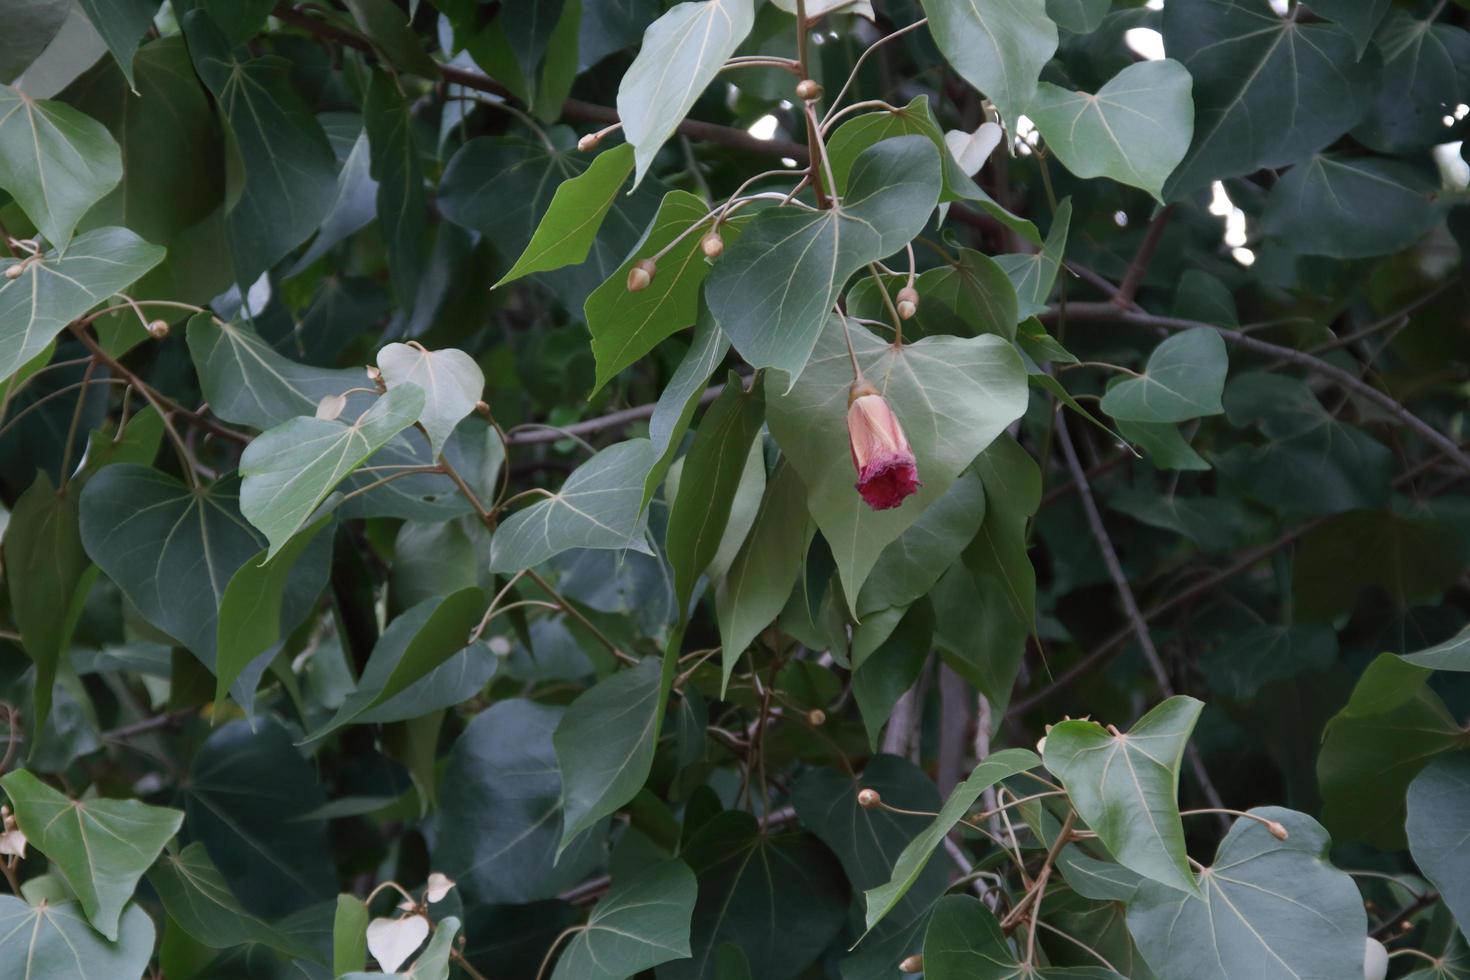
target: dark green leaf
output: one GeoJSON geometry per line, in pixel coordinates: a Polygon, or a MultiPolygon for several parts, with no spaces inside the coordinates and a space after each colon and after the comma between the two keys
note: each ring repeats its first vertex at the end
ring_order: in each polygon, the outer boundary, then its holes
{"type": "MultiPolygon", "coordinates": [[[[384,72],[374,72],[370,81],[363,109],[365,128],[370,148],[371,176],[377,183],[377,215],[387,249],[389,279],[401,308],[411,310],[426,261],[424,241],[427,227],[427,202],[417,150],[413,139],[411,110],[396,81],[384,72]]],[[[435,71],[432,60],[426,57],[431,72],[435,71]]]]}
{"type": "Polygon", "coordinates": [[[148,881],[157,893],[171,919],[195,940],[212,949],[225,949],[246,944],[261,944],[291,955],[310,955],[289,936],[247,913],[233,894],[201,843],[194,841],[177,854],[164,854],[148,873],[148,881]]]}
{"type": "Polygon", "coordinates": [[[35,0],[7,9],[9,19],[4,37],[0,39],[0,82],[10,83],[26,70],[47,47],[62,27],[72,6],[70,0],[35,0]]]}
{"type": "Polygon", "coordinates": [[[1294,252],[1338,258],[1360,258],[1393,253],[1411,245],[1439,221],[1439,209],[1433,204],[1439,184],[1405,161],[1318,154],[1294,166],[1272,189],[1262,219],[1262,228],[1294,252]]]}
{"type": "Polygon", "coordinates": [[[1329,621],[1355,608],[1362,590],[1371,587],[1381,590],[1401,610],[1414,602],[1431,598],[1458,579],[1465,565],[1466,542],[1439,521],[1400,517],[1393,512],[1360,510],[1339,514],[1312,530],[1299,544],[1292,570],[1292,593],[1299,619],[1329,621]]]}
{"type": "Polygon", "coordinates": [[[81,6],[109,49],[130,85],[136,87],[134,75],[134,56],[145,33],[151,27],[159,6],[158,0],[80,0],[81,6]]]}
{"type": "Polygon", "coordinates": [[[1470,832],[1470,754],[1459,752],[1438,757],[1420,772],[1408,787],[1406,833],[1415,863],[1435,887],[1465,933],[1470,919],[1470,852],[1463,846],[1470,832]]]}
{"type": "Polygon", "coordinates": [[[1035,94],[1041,70],[1056,51],[1058,38],[1056,26],[1047,15],[1045,0],[1006,0],[996,3],[930,1],[923,6],[930,19],[930,31],[949,64],[996,106],[1007,131],[1015,134],[1017,117],[1029,108],[1035,94]]]}
{"type": "Polygon", "coordinates": [[[1232,635],[1228,641],[1202,658],[1201,663],[1213,691],[1236,700],[1248,700],[1262,687],[1271,682],[1329,668],[1337,657],[1337,639],[1331,629],[1319,625],[1301,624],[1288,626],[1263,625],[1249,628],[1232,635]]]}
{"type": "Polygon", "coordinates": [[[651,866],[629,879],[616,881],[606,896],[599,900],[585,924],[571,940],[558,961],[551,980],[622,980],[667,961],[690,956],[690,920],[696,901],[696,880],[684,861],[674,860],[651,866]]]}
{"type": "MultiPolygon", "coordinates": [[[[1353,132],[1354,138],[1379,152],[1392,153],[1426,148],[1447,139],[1444,121],[1470,93],[1470,79],[1465,71],[1470,54],[1470,34],[1460,27],[1418,19],[1405,10],[1396,10],[1377,33],[1376,46],[1384,58],[1377,90],[1364,120],[1353,132]]],[[[1372,31],[1372,23],[1389,11],[1390,0],[1358,1],[1328,0],[1329,9],[1316,11],[1352,31],[1362,49],[1372,31]],[[1355,26],[1348,18],[1360,21],[1355,26]]]]}

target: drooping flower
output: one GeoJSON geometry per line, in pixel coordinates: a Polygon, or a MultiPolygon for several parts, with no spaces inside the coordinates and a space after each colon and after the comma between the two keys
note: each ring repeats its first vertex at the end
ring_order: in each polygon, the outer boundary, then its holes
{"type": "Polygon", "coordinates": [[[858,477],[856,488],[865,502],[875,511],[897,507],[920,487],[915,458],[899,422],[888,403],[870,383],[860,378],[850,389],[847,422],[851,455],[858,477]]]}

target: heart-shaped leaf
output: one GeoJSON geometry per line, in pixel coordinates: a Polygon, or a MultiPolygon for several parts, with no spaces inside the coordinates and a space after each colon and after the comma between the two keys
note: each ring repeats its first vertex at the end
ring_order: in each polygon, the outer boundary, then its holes
{"type": "Polygon", "coordinates": [[[1046,739],[1045,766],[1062,781],[1077,812],[1122,866],[1193,896],[1199,893],[1188,863],[1177,799],[1180,765],[1188,740],[1204,704],[1192,698],[1177,695],[1152,708],[1126,734],[1085,720],[1067,720],[1053,727],[1046,739]]]}
{"type": "Polygon", "coordinates": [[[264,533],[269,542],[268,558],[278,553],[343,479],[421,415],[425,404],[424,391],[416,385],[403,384],[388,391],[354,422],[300,417],[262,433],[247,446],[240,460],[240,508],[245,517],[264,533]]]}
{"type": "Polygon", "coordinates": [[[754,217],[715,266],[705,283],[705,298],[718,323],[745,360],[756,367],[774,367],[787,373],[791,382],[801,375],[846,280],[865,265],[899,250],[923,228],[938,199],[940,187],[939,154],[932,141],[917,134],[888,139],[863,151],[854,163],[842,203],[823,211],[792,206],[769,209],[754,217]]]}
{"type": "Polygon", "coordinates": [[[626,138],[636,151],[636,182],[643,180],[656,154],[755,24],[753,0],[697,0],[677,4],[648,27],[638,54],[620,82],[616,105],[626,138]]]}
{"type": "Polygon", "coordinates": [[[401,965],[422,945],[430,931],[430,922],[425,916],[415,913],[411,913],[400,917],[374,919],[369,923],[366,933],[367,949],[385,973],[396,973],[401,965]]]}
{"type": "Polygon", "coordinates": [[[503,523],[492,540],[490,571],[512,572],[534,567],[562,552],[575,548],[649,550],[644,538],[646,516],[641,505],[645,479],[654,462],[653,446],[647,439],[636,439],[616,444],[601,451],[575,470],[557,493],[522,510],[503,523]]]}
{"type": "Polygon", "coordinates": [[[984,122],[972,133],[956,130],[950,130],[945,132],[945,144],[960,169],[966,174],[972,176],[978,173],[1000,142],[1004,132],[1000,126],[991,122],[984,122]]]}
{"type": "Polygon", "coordinates": [[[48,787],[27,770],[15,770],[0,779],[0,783],[11,800],[16,820],[31,845],[44,854],[67,881],[93,926],[111,942],[118,942],[121,917],[140,880],[168,842],[179,831],[184,815],[176,810],[146,805],[136,800],[100,799],[74,800],[48,787]]]}
{"type": "Polygon", "coordinates": [[[1470,626],[1450,639],[1426,649],[1403,655],[1402,659],[1417,666],[1440,670],[1470,672],[1470,626]]]}
{"type": "Polygon", "coordinates": [[[1017,319],[1023,320],[1045,310],[1062,263],[1070,228],[1072,209],[1069,197],[1058,204],[1044,245],[1038,252],[1024,254],[1008,254],[995,257],[995,261],[1009,277],[1017,295],[1017,319]]]}
{"type": "Polygon", "coordinates": [[[1162,202],[1163,184],[1188,150],[1193,125],[1194,107],[1190,95],[1192,82],[1189,72],[1177,62],[1166,59],[1140,62],[1123,69],[1093,95],[1042,82],[1027,111],[1049,147],[1071,172],[1081,177],[1104,176],[1147,191],[1162,202]]]}
{"type": "Polygon", "coordinates": [[[977,0],[929,0],[923,6],[930,19],[929,30],[945,59],[962,77],[995,104],[1007,132],[1015,134],[1018,116],[1030,106],[1042,69],[1056,51],[1058,40],[1057,27],[1047,15],[1045,0],[994,0],[982,3],[977,0]]]}
{"type": "Polygon", "coordinates": [[[1280,841],[1258,820],[1238,818],[1216,852],[1215,864],[1200,871],[1200,891],[1195,895],[1152,881],[1142,881],[1128,905],[1127,925],[1149,966],[1161,977],[1191,976],[1203,980],[1232,980],[1248,976],[1268,980],[1298,980],[1305,977],[1357,977],[1362,975],[1367,921],[1359,891],[1348,875],[1332,867],[1326,858],[1331,842],[1323,828],[1304,813],[1273,807],[1251,809],[1251,814],[1280,823],[1289,835],[1280,841]]]}
{"type": "Polygon", "coordinates": [[[40,977],[65,977],[71,980],[112,980],[144,976],[153,952],[156,931],[147,913],[137,905],[128,905],[120,918],[117,942],[106,941],[89,925],[77,903],[43,900],[33,906],[12,895],[0,896],[0,980],[29,980],[40,977]]]}
{"type": "Polygon", "coordinates": [[[1439,756],[1414,778],[1408,789],[1406,829],[1410,850],[1415,862],[1438,891],[1460,925],[1462,934],[1470,930],[1470,852],[1463,846],[1470,837],[1470,754],[1458,752],[1439,756]]]}
{"type": "Polygon", "coordinates": [[[436,458],[460,421],[475,409],[485,385],[484,376],[474,359],[462,351],[452,348],[430,352],[417,344],[393,343],[379,350],[376,360],[388,389],[408,384],[415,385],[424,392],[425,402],[418,419],[429,437],[432,456],[436,458]]]}
{"type": "Polygon", "coordinates": [[[690,920],[695,906],[697,890],[695,877],[683,860],[671,860],[650,867],[627,879],[615,881],[605,897],[599,900],[584,926],[575,934],[557,963],[551,980],[623,980],[667,961],[690,956],[690,920]]]}
{"type": "Polygon", "coordinates": [[[120,182],[123,173],[120,147],[102,124],[67,104],[51,101],[39,101],[12,87],[0,85],[0,187],[9,192],[34,224],[53,246],[64,249],[81,217],[120,182]]]}
{"type": "Polygon", "coordinates": [[[158,894],[171,920],[176,923],[193,939],[212,949],[225,949],[245,944],[261,944],[293,956],[310,956],[309,952],[289,934],[276,929],[245,911],[208,855],[203,844],[195,841],[178,854],[164,854],[148,873],[148,880],[158,894]]]}
{"type": "Polygon", "coordinates": [[[1024,412],[1028,398],[1024,368],[1012,345],[992,334],[973,338],[929,337],[897,348],[854,323],[848,329],[863,373],[886,397],[913,447],[922,488],[897,508],[874,512],[855,491],[846,424],[847,396],[853,377],[841,319],[831,316],[805,372],[787,394],[768,397],[768,417],[771,431],[806,484],[809,509],[832,549],[845,594],[854,602],[866,577],[885,547],[912,525],[991,441],[1024,412]]]}
{"type": "MultiPolygon", "coordinates": [[[[8,378],[47,348],[66,325],[118,291],[127,287],[163,260],[164,249],[147,243],[125,228],[101,228],[84,233],[71,242],[64,255],[56,249],[29,263],[18,279],[0,275],[0,382],[8,378]]],[[[20,259],[0,258],[0,274],[15,265],[20,259]]]]}
{"type": "Polygon", "coordinates": [[[1158,345],[1150,355],[1143,374],[1112,385],[1104,395],[1101,405],[1103,411],[1119,420],[1161,423],[1174,423],[1224,412],[1221,396],[1228,367],[1228,359],[1223,340],[1214,328],[1194,328],[1171,336],[1158,345]]]}
{"type": "Polygon", "coordinates": [[[1319,153],[1295,165],[1271,190],[1262,219],[1263,230],[1297,253],[1347,259],[1377,256],[1398,252],[1415,242],[1440,220],[1440,209],[1434,204],[1440,187],[1407,161],[1319,153]]]}

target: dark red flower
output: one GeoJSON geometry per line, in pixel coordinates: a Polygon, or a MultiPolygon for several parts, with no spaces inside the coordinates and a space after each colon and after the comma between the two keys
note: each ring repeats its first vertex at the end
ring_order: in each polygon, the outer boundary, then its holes
{"type": "Polygon", "coordinates": [[[847,420],[851,455],[858,477],[856,488],[865,502],[875,511],[897,507],[920,487],[915,457],[897,419],[886,400],[865,380],[854,384],[851,392],[847,420]]]}

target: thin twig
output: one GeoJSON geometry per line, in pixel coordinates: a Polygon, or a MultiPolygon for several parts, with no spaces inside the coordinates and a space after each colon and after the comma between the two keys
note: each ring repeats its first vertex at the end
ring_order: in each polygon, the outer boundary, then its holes
{"type": "Polygon", "coordinates": [[[1125,306],[1131,305],[1145,275],[1175,208],[1175,204],[1169,204],[1159,211],[1150,224],[1138,249],[1128,267],[1115,295],[1115,302],[1125,306]]]}

